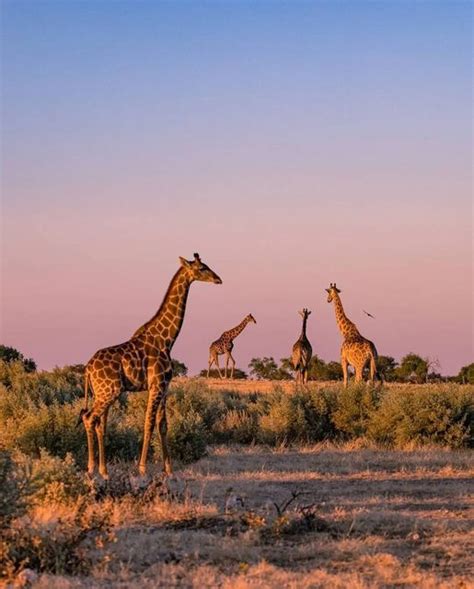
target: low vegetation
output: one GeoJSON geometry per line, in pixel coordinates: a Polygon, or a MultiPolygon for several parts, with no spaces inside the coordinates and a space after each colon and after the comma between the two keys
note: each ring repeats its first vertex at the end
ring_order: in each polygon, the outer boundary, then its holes
{"type": "MultiPolygon", "coordinates": [[[[280,445],[363,439],[395,450],[409,446],[436,445],[452,448],[471,447],[473,443],[474,387],[448,384],[379,387],[355,386],[344,389],[338,384],[312,384],[303,388],[275,384],[269,393],[252,392],[252,382],[246,382],[246,392],[239,392],[224,383],[220,390],[212,390],[203,379],[183,379],[173,385],[168,405],[170,450],[175,459],[187,464],[204,456],[209,445],[227,443],[280,445]]],[[[85,458],[84,430],[76,423],[82,404],[82,375],[74,368],[57,369],[52,372],[27,372],[20,362],[0,363],[0,444],[6,449],[38,458],[43,450],[63,458],[70,452],[77,464],[83,466],[85,458]]],[[[146,404],[146,392],[128,395],[113,407],[107,437],[109,455],[121,460],[135,460],[139,452],[146,404]]],[[[157,435],[153,451],[158,455],[160,450],[157,435]]]]}
{"type": "MultiPolygon", "coordinates": [[[[112,584],[120,576],[127,586],[215,586],[270,587],[276,584],[309,587],[316,578],[321,586],[384,586],[396,584],[400,578],[411,578],[413,587],[442,587],[468,578],[468,545],[464,507],[472,466],[467,449],[473,446],[474,386],[451,383],[426,385],[354,386],[344,390],[339,383],[315,383],[297,388],[292,382],[175,380],[169,398],[169,444],[179,476],[165,484],[156,466],[145,480],[136,471],[146,404],[146,392],[131,394],[113,406],[107,437],[108,454],[114,458],[109,484],[85,475],[85,432],[76,422],[83,403],[82,366],[73,366],[42,373],[32,370],[20,359],[0,362],[0,576],[9,582],[40,587],[87,587],[112,584]],[[450,553],[442,556],[441,541],[446,533],[451,539],[450,553]],[[447,568],[425,574],[441,558],[447,568]],[[447,571],[452,560],[461,562],[459,570],[447,571]],[[331,559],[321,558],[331,547],[331,559]]],[[[152,451],[159,464],[160,442],[156,435],[152,451]]]]}

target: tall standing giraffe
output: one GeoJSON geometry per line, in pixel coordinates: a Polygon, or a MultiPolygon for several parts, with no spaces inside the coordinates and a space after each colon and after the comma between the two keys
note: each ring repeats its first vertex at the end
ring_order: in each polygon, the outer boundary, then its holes
{"type": "Polygon", "coordinates": [[[293,346],[291,360],[291,362],[296,372],[296,382],[306,384],[308,377],[308,369],[312,354],[312,346],[307,338],[306,331],[307,321],[308,317],[311,313],[311,311],[305,308],[298,312],[303,319],[301,335],[297,341],[293,346]]]}
{"type": "Polygon", "coordinates": [[[231,353],[234,346],[233,341],[244,329],[250,322],[257,323],[253,316],[249,313],[242,321],[239,325],[225,332],[215,341],[211,345],[209,349],[209,356],[207,377],[209,377],[210,370],[213,363],[216,364],[220,378],[223,378],[220,369],[218,359],[218,355],[226,354],[225,375],[227,379],[229,359],[232,363],[231,374],[231,378],[233,378],[235,365],[235,361],[231,353]]]}
{"type": "Polygon", "coordinates": [[[376,364],[378,356],[374,343],[362,336],[353,322],[349,320],[345,314],[339,295],[341,291],[337,288],[336,284],[331,283],[329,289],[325,289],[328,293],[327,303],[334,302],[336,321],[343,337],[343,342],[341,348],[341,363],[344,380],[344,386],[347,387],[348,379],[348,364],[352,365],[355,370],[355,381],[359,382],[363,380],[363,370],[367,363],[370,362],[370,381],[374,382],[374,376],[382,380],[378,372],[376,364]]]}
{"type": "Polygon", "coordinates": [[[97,436],[99,452],[99,473],[107,479],[107,472],[104,445],[107,417],[110,406],[119,396],[121,392],[148,390],[148,397],[144,428],[143,444],[139,464],[139,472],[145,475],[148,450],[152,434],[157,421],[161,441],[164,471],[169,475],[172,469],[167,446],[166,400],[168,388],[172,375],[171,350],[180,332],[184,318],[189,288],[193,281],[200,281],[221,284],[221,279],[208,266],[204,264],[196,252],[193,262],[180,257],[180,267],[173,277],[161,305],[155,315],[135,332],[131,339],[124,343],[97,351],[87,363],[85,371],[85,407],[80,413],[87,433],[88,453],[88,471],[91,475],[95,469],[94,444],[94,429],[97,436]],[[93,393],[93,405],[88,410],[88,395],[89,387],[93,393]]]}

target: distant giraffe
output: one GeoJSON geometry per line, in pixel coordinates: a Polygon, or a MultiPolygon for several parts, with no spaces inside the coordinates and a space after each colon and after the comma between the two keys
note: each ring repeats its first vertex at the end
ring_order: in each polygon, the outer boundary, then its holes
{"type": "Polygon", "coordinates": [[[81,412],[81,417],[86,429],[88,448],[88,471],[91,475],[95,469],[94,444],[94,428],[97,436],[99,451],[99,472],[104,478],[108,477],[105,457],[104,440],[108,412],[111,405],[123,391],[135,391],[148,390],[148,399],[144,427],[143,445],[139,465],[140,474],[145,474],[149,445],[156,421],[158,425],[162,448],[164,470],[168,475],[172,470],[167,445],[166,398],[169,384],[172,378],[171,349],[180,332],[184,317],[189,289],[193,280],[222,284],[221,279],[206,265],[201,260],[198,254],[194,254],[194,261],[189,261],[180,257],[180,267],[173,277],[163,300],[156,314],[135,332],[131,339],[124,343],[97,351],[87,363],[85,371],[85,407],[81,412]],[[87,406],[89,386],[93,393],[93,404],[90,410],[87,406]]]}
{"type": "Polygon", "coordinates": [[[296,372],[296,382],[306,384],[308,377],[308,369],[312,354],[312,347],[306,335],[306,329],[308,316],[312,313],[306,308],[299,312],[303,319],[301,335],[297,341],[293,346],[291,360],[291,362],[296,372]]]}
{"type": "Polygon", "coordinates": [[[336,284],[331,284],[327,290],[328,294],[327,302],[330,303],[334,301],[334,305],[336,317],[336,321],[343,337],[343,341],[341,349],[341,363],[344,380],[344,386],[347,387],[348,379],[348,364],[352,365],[355,370],[355,381],[359,382],[363,380],[363,370],[367,363],[370,362],[370,381],[373,382],[375,377],[381,379],[377,369],[376,363],[378,356],[374,343],[363,337],[359,332],[355,324],[349,320],[345,314],[339,295],[341,291],[337,288],[336,284]]]}
{"type": "Polygon", "coordinates": [[[213,363],[215,362],[220,378],[223,378],[220,369],[218,359],[218,355],[226,354],[225,375],[227,379],[229,359],[232,363],[231,374],[230,378],[233,378],[235,365],[235,361],[231,353],[234,346],[233,341],[243,330],[250,322],[257,323],[253,316],[249,313],[239,325],[223,333],[217,340],[212,343],[209,349],[209,356],[207,377],[209,377],[210,370],[213,363]]]}

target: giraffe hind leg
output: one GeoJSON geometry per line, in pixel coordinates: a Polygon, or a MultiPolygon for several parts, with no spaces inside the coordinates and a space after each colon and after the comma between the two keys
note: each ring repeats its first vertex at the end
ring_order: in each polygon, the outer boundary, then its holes
{"type": "Polygon", "coordinates": [[[228,368],[230,357],[229,359],[229,354],[227,351],[226,355],[225,366],[225,370],[224,375],[225,373],[225,379],[229,378],[228,377],[228,368]]]}
{"type": "Polygon", "coordinates": [[[88,449],[88,459],[87,470],[89,475],[93,475],[95,470],[95,465],[94,442],[94,430],[93,432],[94,425],[91,419],[90,414],[83,415],[83,420],[86,432],[88,449]]]}
{"type": "Polygon", "coordinates": [[[208,363],[207,378],[209,378],[210,374],[211,367],[215,360],[214,357],[210,356],[208,363]]]}
{"type": "Polygon", "coordinates": [[[222,380],[223,377],[220,368],[219,364],[218,355],[216,355],[215,360],[215,361],[217,368],[219,376],[222,380]]]}
{"type": "Polygon", "coordinates": [[[105,456],[104,438],[105,438],[108,410],[107,408],[100,417],[99,422],[97,423],[95,428],[98,441],[99,457],[99,472],[106,481],[108,479],[108,475],[105,456]]]}

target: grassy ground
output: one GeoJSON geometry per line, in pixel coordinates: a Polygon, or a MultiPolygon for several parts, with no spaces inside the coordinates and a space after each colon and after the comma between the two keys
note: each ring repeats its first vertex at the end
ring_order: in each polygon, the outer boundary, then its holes
{"type": "MultiPolygon", "coordinates": [[[[178,471],[168,484],[168,493],[152,497],[148,502],[136,501],[126,496],[102,499],[101,508],[111,510],[113,542],[94,548],[95,565],[88,577],[65,577],[42,575],[33,585],[39,588],[147,587],[295,587],[361,588],[366,587],[472,587],[474,542],[473,521],[474,462],[472,452],[431,449],[400,452],[361,448],[354,444],[342,447],[322,445],[295,449],[271,449],[260,447],[214,447],[208,457],[178,471]]],[[[40,506],[32,515],[38,525],[51,526],[58,517],[68,518],[68,507],[40,506]]],[[[130,469],[127,465],[116,465],[112,474],[111,487],[130,469]]],[[[133,485],[143,485],[146,494],[146,482],[132,478],[133,485]]]]}

